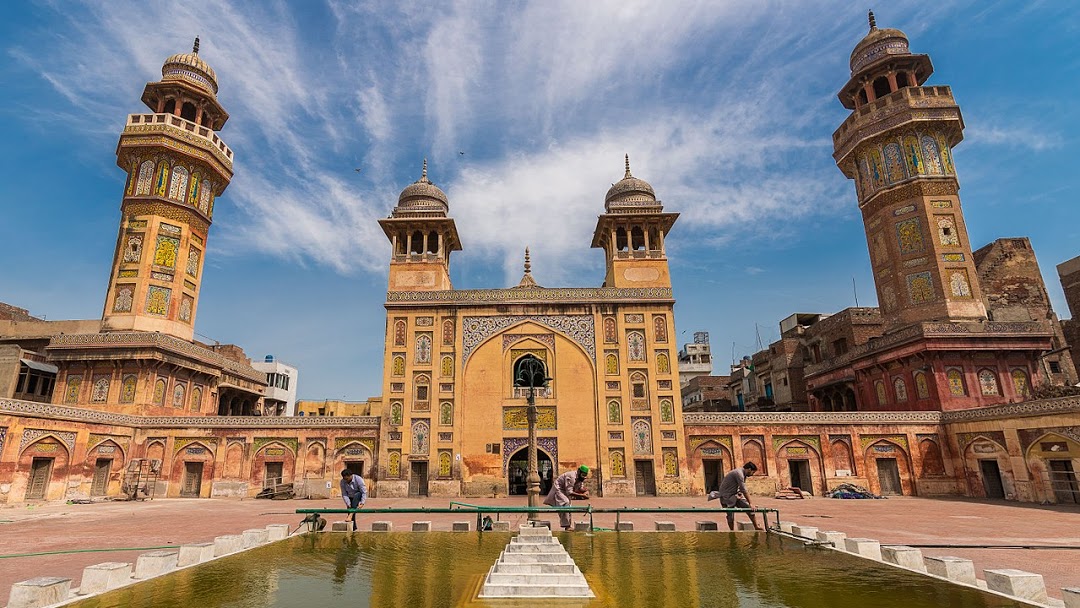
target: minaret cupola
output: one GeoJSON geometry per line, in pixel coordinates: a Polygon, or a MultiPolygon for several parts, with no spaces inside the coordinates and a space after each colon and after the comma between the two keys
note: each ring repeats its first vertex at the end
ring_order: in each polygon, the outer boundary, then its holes
{"type": "Polygon", "coordinates": [[[390,291],[444,290],[451,289],[449,273],[450,253],[462,249],[454,220],[448,216],[449,206],[447,195],[427,177],[427,162],[425,158],[420,179],[404,188],[400,194],[397,203],[389,217],[378,221],[393,246],[389,282],[390,291]]]}

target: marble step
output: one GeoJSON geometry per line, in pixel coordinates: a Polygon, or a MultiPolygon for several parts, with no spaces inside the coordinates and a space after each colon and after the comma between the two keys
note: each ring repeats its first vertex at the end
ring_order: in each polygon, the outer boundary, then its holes
{"type": "Polygon", "coordinates": [[[568,597],[594,597],[593,593],[584,581],[579,585],[547,585],[541,584],[485,585],[479,596],[481,598],[517,598],[568,597]]]}
{"type": "Polygon", "coordinates": [[[521,526],[519,529],[519,536],[552,537],[551,530],[545,527],[539,527],[521,526]]]}
{"type": "Polygon", "coordinates": [[[571,557],[565,551],[549,553],[530,553],[508,552],[503,551],[499,559],[499,563],[512,564],[530,564],[539,563],[562,564],[573,564],[571,557]]]}
{"type": "Polygon", "coordinates": [[[510,544],[560,544],[557,538],[549,536],[519,536],[511,538],[510,544]]]}
{"type": "Polygon", "coordinates": [[[581,574],[529,574],[511,573],[489,572],[486,584],[495,586],[508,585],[528,585],[561,586],[587,585],[581,574]]]}
{"type": "Polygon", "coordinates": [[[508,553],[565,553],[565,549],[558,543],[552,544],[546,543],[542,544],[538,543],[509,543],[504,551],[508,553]]]}
{"type": "Polygon", "coordinates": [[[492,572],[503,574],[580,574],[576,566],[573,562],[561,563],[508,563],[499,561],[495,564],[492,572]]]}

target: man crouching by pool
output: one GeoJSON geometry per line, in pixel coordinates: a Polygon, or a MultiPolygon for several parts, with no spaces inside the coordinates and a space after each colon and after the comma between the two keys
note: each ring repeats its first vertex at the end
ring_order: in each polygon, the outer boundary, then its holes
{"type": "MultiPolygon", "coordinates": [[[[347,509],[358,509],[363,507],[366,501],[367,495],[367,490],[366,485],[362,477],[353,473],[351,469],[347,468],[341,471],[341,479],[340,484],[341,494],[347,509]]],[[[357,530],[356,517],[356,513],[352,513],[350,518],[345,519],[348,523],[351,519],[353,532],[357,530]]]]}
{"type": "MultiPolygon", "coordinates": [[[[543,503],[550,506],[570,506],[572,498],[578,498],[587,499],[588,491],[584,486],[585,481],[589,472],[589,466],[582,465],[577,469],[561,474],[554,482],[550,491],[543,503]]],[[[569,530],[572,522],[572,513],[567,511],[559,511],[560,524],[564,530],[569,530]]]]}

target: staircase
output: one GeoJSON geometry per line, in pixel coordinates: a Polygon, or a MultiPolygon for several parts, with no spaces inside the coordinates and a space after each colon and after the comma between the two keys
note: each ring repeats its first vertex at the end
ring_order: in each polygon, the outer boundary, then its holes
{"type": "Polygon", "coordinates": [[[578,598],[595,597],[583,575],[567,552],[547,527],[521,526],[518,536],[513,537],[487,575],[479,598],[578,598]]]}

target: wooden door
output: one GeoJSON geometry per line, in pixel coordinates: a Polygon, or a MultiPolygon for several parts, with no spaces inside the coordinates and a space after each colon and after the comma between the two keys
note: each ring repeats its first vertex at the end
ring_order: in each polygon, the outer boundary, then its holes
{"type": "Polygon", "coordinates": [[[428,496],[428,462],[413,462],[411,465],[411,473],[409,485],[409,496],[428,496]]]}
{"type": "Polygon", "coordinates": [[[348,460],[344,462],[344,468],[348,468],[356,475],[363,477],[364,475],[365,465],[364,461],[358,461],[348,460]]]}
{"type": "Polygon", "coordinates": [[[655,496],[656,492],[654,474],[654,468],[653,461],[649,460],[635,460],[635,476],[636,494],[640,496],[655,496]]]}
{"type": "Polygon", "coordinates": [[[51,479],[51,471],[54,459],[50,458],[34,458],[32,461],[30,479],[25,497],[26,500],[31,500],[44,499],[51,479]]]}
{"type": "Polygon", "coordinates": [[[881,495],[903,495],[897,460],[890,458],[877,458],[876,463],[878,474],[881,495]]]}
{"type": "Polygon", "coordinates": [[[265,469],[264,476],[264,488],[274,487],[283,483],[283,462],[266,462],[264,465],[265,469]]]}
{"type": "Polygon", "coordinates": [[[792,486],[811,493],[813,492],[809,460],[803,459],[789,460],[789,474],[792,486]]]}
{"type": "Polygon", "coordinates": [[[201,482],[203,470],[203,463],[199,462],[184,462],[185,469],[180,496],[185,497],[198,497],[201,493],[201,482]]]}
{"type": "Polygon", "coordinates": [[[1005,494],[997,460],[979,460],[980,470],[983,478],[984,490],[987,498],[1005,499],[1005,494]]]}
{"type": "Polygon", "coordinates": [[[705,492],[719,491],[719,485],[724,473],[722,469],[723,460],[705,459],[703,462],[705,482],[705,492]]]}
{"type": "Polygon", "coordinates": [[[1071,460],[1051,460],[1049,469],[1050,481],[1057,503],[1080,503],[1080,487],[1071,460]]]}
{"type": "Polygon", "coordinates": [[[103,496],[107,494],[109,477],[113,460],[111,459],[97,459],[95,465],[90,494],[93,496],[103,496]]]}

